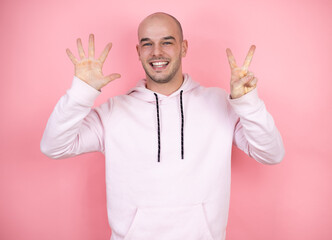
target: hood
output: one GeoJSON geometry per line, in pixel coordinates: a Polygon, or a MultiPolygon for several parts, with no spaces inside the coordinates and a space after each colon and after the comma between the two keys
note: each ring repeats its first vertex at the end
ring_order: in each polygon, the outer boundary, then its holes
{"type": "MultiPolygon", "coordinates": [[[[156,98],[154,92],[146,88],[146,79],[141,79],[134,88],[133,88],[127,92],[127,95],[129,95],[147,102],[156,102],[156,98]]],[[[184,81],[180,88],[176,91],[170,95],[168,96],[158,93],[158,97],[159,101],[161,101],[169,99],[177,96],[181,94],[180,93],[182,90],[184,94],[189,91],[195,88],[199,87],[199,84],[191,79],[191,77],[187,74],[183,74],[184,80],[184,81]]]]}

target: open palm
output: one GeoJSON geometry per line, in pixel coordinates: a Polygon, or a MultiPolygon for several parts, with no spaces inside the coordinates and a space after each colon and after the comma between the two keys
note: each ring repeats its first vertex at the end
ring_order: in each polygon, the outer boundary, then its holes
{"type": "Polygon", "coordinates": [[[112,46],[112,44],[108,43],[98,59],[95,58],[95,54],[94,35],[90,33],[89,37],[88,56],[86,55],[83,48],[81,38],[77,39],[77,43],[78,51],[80,57],[80,61],[75,57],[69,49],[66,50],[68,56],[73,63],[75,67],[75,76],[82,80],[91,86],[98,90],[99,90],[110,82],[116,79],[121,77],[120,74],[115,73],[105,76],[103,75],[102,70],[103,65],[112,46]]]}

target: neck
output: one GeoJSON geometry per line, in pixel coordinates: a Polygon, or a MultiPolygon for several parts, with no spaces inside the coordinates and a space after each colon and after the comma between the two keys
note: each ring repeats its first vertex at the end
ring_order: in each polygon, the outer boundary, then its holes
{"type": "Polygon", "coordinates": [[[184,79],[182,72],[180,75],[175,77],[170,81],[166,83],[158,83],[148,78],[146,78],[147,80],[146,87],[150,90],[157,93],[168,96],[170,95],[179,89],[183,83],[184,79]]]}

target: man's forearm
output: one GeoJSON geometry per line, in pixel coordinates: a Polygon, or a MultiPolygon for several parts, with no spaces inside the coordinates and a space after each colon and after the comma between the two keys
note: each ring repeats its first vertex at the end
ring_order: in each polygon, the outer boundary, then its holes
{"type": "Polygon", "coordinates": [[[258,98],[257,91],[256,89],[251,92],[238,99],[230,100],[230,104],[235,112],[239,117],[240,121],[237,126],[236,133],[240,136],[235,136],[238,145],[240,145],[247,154],[259,162],[266,164],[277,164],[283,159],[285,151],[280,133],[276,127],[272,116],[268,113],[262,100],[258,98]]]}
{"type": "Polygon", "coordinates": [[[92,141],[97,138],[100,133],[91,133],[86,125],[90,122],[97,121],[98,117],[92,116],[97,113],[91,113],[91,108],[95,99],[99,94],[98,90],[94,90],[77,78],[75,78],[72,86],[63,97],[61,97],[49,119],[41,142],[41,151],[46,155],[52,158],[61,158],[70,157],[79,154],[83,151],[88,151],[97,150],[98,146],[94,143],[92,141]],[[84,140],[90,134],[92,139],[88,141],[84,140]],[[91,116],[87,118],[89,112],[91,116]],[[86,124],[82,124],[85,120],[86,124]]]}

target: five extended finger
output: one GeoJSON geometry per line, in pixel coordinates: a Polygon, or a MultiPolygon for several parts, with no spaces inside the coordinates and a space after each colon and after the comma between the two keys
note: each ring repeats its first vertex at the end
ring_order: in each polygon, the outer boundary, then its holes
{"type": "Polygon", "coordinates": [[[79,37],[77,40],[77,44],[79,55],[81,59],[85,58],[85,53],[83,48],[81,39],[79,37]]]}
{"type": "Polygon", "coordinates": [[[249,67],[253,57],[254,51],[255,53],[256,46],[254,45],[252,45],[249,50],[245,60],[242,68],[245,70],[248,70],[249,67]]]}
{"type": "Polygon", "coordinates": [[[66,49],[66,52],[68,56],[73,63],[75,66],[78,61],[69,49],[66,49]]]}
{"type": "Polygon", "coordinates": [[[112,47],[112,43],[108,43],[101,54],[99,58],[99,59],[103,64],[106,59],[108,55],[108,54],[112,47]]]}
{"type": "Polygon", "coordinates": [[[228,59],[231,69],[233,69],[237,67],[235,59],[230,49],[228,48],[227,47],[226,51],[228,59]]]}
{"type": "Polygon", "coordinates": [[[90,58],[94,58],[95,54],[95,48],[94,39],[94,35],[92,34],[89,35],[89,40],[88,53],[88,57],[90,58]]]}

